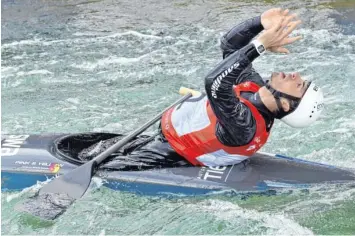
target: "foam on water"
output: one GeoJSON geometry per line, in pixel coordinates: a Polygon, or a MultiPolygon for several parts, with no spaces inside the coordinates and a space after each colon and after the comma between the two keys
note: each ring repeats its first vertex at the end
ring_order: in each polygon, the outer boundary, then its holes
{"type": "Polygon", "coordinates": [[[21,71],[17,72],[16,76],[20,77],[21,76],[36,75],[36,74],[47,75],[51,75],[54,73],[47,70],[41,69],[43,70],[36,70],[26,71],[28,72],[21,71]]]}
{"type": "Polygon", "coordinates": [[[68,102],[73,104],[78,105],[80,104],[80,99],[76,97],[77,98],[69,98],[65,100],[68,101],[68,102]]]}
{"type": "Polygon", "coordinates": [[[126,65],[133,63],[139,62],[142,59],[150,55],[148,54],[146,54],[136,58],[116,57],[112,56],[102,59],[98,60],[97,62],[91,63],[86,62],[86,63],[79,65],[72,65],[73,67],[81,69],[91,70],[113,64],[126,65]]]}
{"type": "Polygon", "coordinates": [[[17,41],[9,43],[6,43],[1,45],[2,49],[6,48],[10,48],[12,47],[16,48],[17,46],[28,45],[37,45],[42,41],[39,39],[36,39],[32,40],[25,40],[17,41]]]}
{"type": "Polygon", "coordinates": [[[145,34],[135,31],[130,30],[122,33],[117,33],[102,37],[105,38],[115,38],[123,36],[130,35],[135,36],[142,39],[157,39],[159,40],[163,38],[158,36],[145,34]]]}
{"type": "MultiPolygon", "coordinates": [[[[345,168],[350,168],[355,170],[355,163],[353,159],[352,161],[353,154],[351,150],[348,150],[343,148],[336,150],[332,148],[325,148],[318,151],[312,151],[308,154],[303,154],[305,155],[301,156],[308,160],[311,160],[325,164],[333,163],[336,162],[336,166],[342,167],[345,168]]],[[[350,132],[345,132],[348,133],[350,132]]]]}
{"type": "Polygon", "coordinates": [[[49,179],[45,181],[37,181],[37,184],[30,187],[26,188],[19,192],[13,193],[8,194],[6,197],[6,202],[10,202],[15,199],[17,199],[21,197],[26,194],[30,193],[33,194],[37,192],[38,192],[39,189],[43,187],[43,186],[51,181],[51,179],[49,179]]]}
{"type": "Polygon", "coordinates": [[[262,226],[267,228],[265,234],[272,235],[313,235],[312,231],[299,225],[298,223],[293,220],[288,218],[282,213],[279,214],[263,212],[259,212],[255,210],[250,210],[242,208],[235,204],[217,200],[208,200],[202,204],[195,206],[191,206],[197,211],[206,211],[207,213],[215,215],[219,219],[232,223],[237,224],[242,218],[242,221],[255,221],[262,226]]]}
{"type": "MultiPolygon", "coordinates": [[[[46,24],[38,27],[25,21],[21,22],[30,30],[17,37],[7,37],[2,43],[2,131],[7,133],[72,132],[92,131],[129,132],[178,98],[177,90],[181,85],[203,90],[205,76],[221,59],[219,39],[231,26],[270,7],[267,3],[243,2],[218,2],[208,1],[201,4],[194,2],[183,4],[172,1],[159,3],[143,2],[141,8],[148,13],[137,15],[133,2],[123,1],[116,3],[103,0],[68,7],[72,11],[69,18],[46,21],[47,17],[57,17],[54,13],[41,18],[46,24]]],[[[19,215],[8,208],[3,211],[2,232],[9,234],[21,233],[36,234],[117,234],[237,234],[317,234],[332,224],[338,224],[340,233],[343,226],[341,218],[331,218],[318,226],[317,220],[334,209],[345,207],[347,203],[355,200],[355,195],[352,189],[312,191],[307,195],[298,192],[290,196],[252,198],[243,202],[231,198],[203,200],[187,199],[180,201],[148,198],[109,191],[102,187],[102,179],[94,179],[91,191],[50,227],[38,229],[32,224],[24,224],[19,215]]],[[[355,49],[355,35],[345,34],[334,18],[340,16],[335,10],[317,6],[321,1],[313,0],[302,3],[282,0],[281,5],[293,7],[302,16],[303,26],[294,33],[303,35],[303,40],[289,47],[292,53],[288,55],[267,54],[253,62],[255,69],[267,78],[272,71],[298,71],[314,80],[324,88],[326,103],[325,111],[320,120],[312,127],[300,130],[292,129],[277,121],[264,151],[292,156],[348,168],[355,168],[354,153],[355,108],[353,100],[355,49]]],[[[31,189],[24,192],[7,194],[3,204],[11,204],[26,197],[31,189]]],[[[9,22],[10,33],[27,30],[9,22]]],[[[49,6],[39,10],[54,9],[60,16],[65,7],[49,6]]],[[[350,213],[345,213],[344,219],[355,217],[350,213]]],[[[40,1],[30,5],[45,4],[40,1]]],[[[27,3],[21,0],[17,5],[27,3]]],[[[17,22],[18,16],[12,21],[17,22]]]]}

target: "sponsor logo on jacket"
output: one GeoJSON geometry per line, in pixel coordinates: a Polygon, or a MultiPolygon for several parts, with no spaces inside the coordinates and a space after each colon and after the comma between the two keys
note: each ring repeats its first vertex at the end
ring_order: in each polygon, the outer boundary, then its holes
{"type": "Polygon", "coordinates": [[[216,90],[217,92],[221,83],[221,80],[227,76],[229,74],[240,65],[238,64],[240,63],[236,62],[230,67],[221,73],[214,81],[211,88],[212,97],[215,98],[217,98],[216,90]]]}

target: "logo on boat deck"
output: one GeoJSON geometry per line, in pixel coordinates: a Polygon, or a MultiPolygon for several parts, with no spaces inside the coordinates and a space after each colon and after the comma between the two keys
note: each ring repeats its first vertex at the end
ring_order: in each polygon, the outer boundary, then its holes
{"type": "Polygon", "coordinates": [[[29,136],[30,135],[10,135],[6,137],[6,139],[2,141],[1,150],[1,156],[13,156],[17,154],[20,149],[21,146],[29,136]]]}
{"type": "Polygon", "coordinates": [[[53,173],[57,173],[60,169],[61,168],[60,164],[56,163],[51,163],[49,167],[50,172],[53,173]]]}
{"type": "Polygon", "coordinates": [[[207,180],[222,180],[223,176],[224,177],[223,181],[226,181],[229,175],[225,176],[225,170],[228,168],[225,166],[215,166],[213,167],[202,167],[199,173],[197,178],[207,180]]]}
{"type": "Polygon", "coordinates": [[[64,164],[53,163],[49,162],[41,161],[25,161],[19,160],[14,163],[17,167],[19,169],[25,169],[26,171],[35,172],[47,173],[49,172],[55,174],[59,172],[60,170],[64,165],[64,164]]]}

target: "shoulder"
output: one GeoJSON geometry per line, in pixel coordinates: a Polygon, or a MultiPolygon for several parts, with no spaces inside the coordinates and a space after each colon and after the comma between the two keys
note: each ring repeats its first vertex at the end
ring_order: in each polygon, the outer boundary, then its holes
{"type": "Polygon", "coordinates": [[[260,76],[260,74],[256,72],[254,68],[253,68],[251,64],[250,66],[243,71],[236,80],[235,83],[236,85],[241,83],[248,82],[253,82],[260,86],[261,87],[265,85],[264,79],[260,76]]]}

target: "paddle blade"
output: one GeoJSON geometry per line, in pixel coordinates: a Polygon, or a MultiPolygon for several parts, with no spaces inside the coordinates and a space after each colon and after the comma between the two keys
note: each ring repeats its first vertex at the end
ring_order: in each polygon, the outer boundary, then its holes
{"type": "Polygon", "coordinates": [[[91,161],[84,164],[72,171],[55,179],[39,190],[39,195],[47,193],[61,194],[66,195],[71,198],[76,199],[74,200],[81,198],[87,190],[90,184],[96,162],[91,161]]]}
{"type": "Polygon", "coordinates": [[[23,211],[46,220],[52,220],[56,218],[65,212],[68,207],[77,199],[83,196],[87,190],[90,184],[92,176],[94,173],[96,162],[95,161],[91,161],[84,164],[72,171],[55,179],[46,185],[33,197],[24,203],[20,205],[16,206],[17,210],[23,211]]]}

